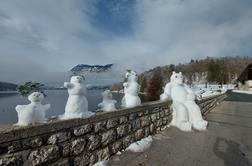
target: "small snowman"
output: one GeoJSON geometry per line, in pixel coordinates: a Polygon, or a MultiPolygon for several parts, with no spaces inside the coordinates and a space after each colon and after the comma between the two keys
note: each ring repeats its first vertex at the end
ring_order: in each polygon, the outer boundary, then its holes
{"type": "Polygon", "coordinates": [[[64,119],[83,118],[87,118],[93,115],[93,113],[89,111],[88,110],[88,102],[86,96],[86,86],[84,83],[84,77],[82,76],[72,76],[70,80],[70,82],[66,82],[64,83],[64,87],[67,88],[68,93],[69,95],[65,108],[65,112],[61,117],[60,115],[60,119],[64,119]]]}
{"type": "Polygon", "coordinates": [[[123,83],[124,89],[124,96],[122,100],[122,106],[128,108],[137,106],[141,104],[141,101],[138,95],[140,87],[138,83],[137,82],[137,75],[135,71],[130,70],[129,69],[125,75],[125,79],[126,77],[127,82],[123,83]]]}
{"type": "Polygon", "coordinates": [[[16,109],[18,116],[18,122],[14,125],[22,126],[26,126],[30,124],[37,123],[45,123],[47,119],[45,118],[46,112],[46,111],[50,109],[50,104],[43,105],[42,103],[41,103],[44,98],[44,94],[40,92],[32,92],[28,97],[28,99],[31,103],[27,105],[18,105],[17,104],[16,109]]]}
{"type": "Polygon", "coordinates": [[[102,93],[103,101],[97,105],[99,106],[97,107],[101,107],[102,111],[108,112],[111,111],[115,111],[116,109],[115,104],[118,102],[115,100],[113,100],[113,98],[112,94],[110,90],[106,90],[102,93]]]}

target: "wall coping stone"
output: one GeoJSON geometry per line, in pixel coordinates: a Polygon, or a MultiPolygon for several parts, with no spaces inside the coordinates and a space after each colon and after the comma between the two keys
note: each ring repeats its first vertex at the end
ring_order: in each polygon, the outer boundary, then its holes
{"type": "MultiPolygon", "coordinates": [[[[84,119],[78,118],[80,119],[58,120],[52,120],[47,123],[40,124],[36,124],[22,127],[20,126],[13,126],[12,124],[6,125],[0,125],[0,144],[22,139],[28,138],[55,132],[55,131],[59,131],[63,130],[70,129],[81,126],[81,125],[90,124],[107,120],[131,114],[132,113],[142,112],[144,110],[151,110],[152,108],[161,107],[167,106],[168,107],[171,105],[172,101],[164,101],[166,102],[158,101],[154,101],[152,102],[147,102],[142,104],[142,105],[132,108],[125,108],[110,112],[106,112],[96,113],[96,115],[89,118],[84,119]]],[[[219,95],[216,95],[199,100],[195,101],[199,104],[220,96],[223,96],[223,94],[219,95]]]]}

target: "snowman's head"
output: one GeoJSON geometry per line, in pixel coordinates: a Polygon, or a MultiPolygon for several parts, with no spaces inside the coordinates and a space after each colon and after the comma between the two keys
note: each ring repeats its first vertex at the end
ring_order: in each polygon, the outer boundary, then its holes
{"type": "Polygon", "coordinates": [[[173,72],[170,78],[170,82],[175,84],[179,84],[179,85],[183,84],[183,76],[181,72],[177,73],[173,71],[173,72]]]}
{"type": "Polygon", "coordinates": [[[129,81],[136,81],[137,79],[137,73],[136,72],[132,70],[128,70],[125,75],[125,78],[129,81]]]}
{"type": "Polygon", "coordinates": [[[106,90],[102,93],[103,99],[112,99],[112,94],[110,90],[106,90]]]}
{"type": "Polygon", "coordinates": [[[44,94],[40,92],[35,92],[31,93],[28,97],[28,100],[32,102],[41,102],[44,98],[44,94]]]}
{"type": "Polygon", "coordinates": [[[84,77],[82,76],[72,76],[70,80],[71,83],[75,83],[80,84],[84,82],[84,77]]]}

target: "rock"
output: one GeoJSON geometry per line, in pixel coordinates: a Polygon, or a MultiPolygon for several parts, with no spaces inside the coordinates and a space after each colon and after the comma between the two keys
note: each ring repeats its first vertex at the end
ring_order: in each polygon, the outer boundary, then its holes
{"type": "Polygon", "coordinates": [[[89,157],[90,159],[89,155],[85,154],[83,154],[83,155],[75,157],[73,161],[73,164],[79,166],[87,166],[89,163],[89,157]]]}
{"type": "Polygon", "coordinates": [[[69,166],[70,164],[69,160],[66,158],[62,159],[60,159],[60,160],[54,163],[51,163],[50,166],[69,166]]]}
{"type": "Polygon", "coordinates": [[[0,157],[0,166],[10,166],[21,165],[23,164],[23,160],[21,154],[17,153],[19,154],[11,154],[5,155],[0,157]]]}
{"type": "Polygon", "coordinates": [[[157,119],[157,115],[156,114],[152,114],[151,117],[152,122],[155,122],[157,119]]]}
{"type": "Polygon", "coordinates": [[[135,139],[138,140],[142,139],[144,137],[144,133],[143,129],[140,129],[136,131],[135,134],[135,139]]]}
{"type": "Polygon", "coordinates": [[[138,115],[140,118],[144,113],[143,112],[139,112],[138,115]]]}
{"type": "Polygon", "coordinates": [[[129,116],[129,120],[133,120],[137,118],[137,113],[131,113],[129,116]]]}
{"type": "Polygon", "coordinates": [[[112,154],[116,154],[117,152],[122,150],[122,144],[123,146],[122,141],[118,141],[110,145],[110,150],[112,154]]]}
{"type": "Polygon", "coordinates": [[[54,144],[63,142],[69,140],[71,138],[71,134],[68,132],[60,132],[55,134],[50,136],[47,142],[49,143],[47,144],[54,144]]]}
{"type": "Polygon", "coordinates": [[[110,157],[109,148],[107,147],[98,151],[97,152],[98,161],[106,160],[110,157]]]}
{"type": "Polygon", "coordinates": [[[88,145],[87,146],[89,150],[94,150],[98,148],[101,144],[101,137],[98,135],[92,135],[88,137],[88,145]]]}
{"type": "Polygon", "coordinates": [[[125,123],[128,121],[127,117],[123,116],[124,117],[120,117],[119,122],[120,120],[120,124],[125,123]]]}
{"type": "Polygon", "coordinates": [[[148,127],[147,126],[144,130],[145,135],[144,133],[145,137],[146,137],[150,135],[150,128],[148,127]]]}
{"type": "Polygon", "coordinates": [[[118,126],[118,121],[120,121],[116,118],[112,119],[109,119],[107,122],[107,129],[108,129],[115,127],[117,124],[118,126]]]}
{"type": "Polygon", "coordinates": [[[74,129],[74,135],[76,136],[80,136],[85,134],[91,131],[92,129],[92,125],[91,124],[87,124],[82,126],[81,126],[74,129]]]}
{"type": "Polygon", "coordinates": [[[162,111],[159,113],[161,118],[163,118],[165,116],[165,112],[163,111],[162,111]]]}
{"type": "Polygon", "coordinates": [[[22,149],[22,145],[20,141],[14,141],[16,142],[11,142],[13,143],[9,146],[8,147],[8,153],[14,153],[15,152],[23,150],[22,149]]]}
{"type": "Polygon", "coordinates": [[[96,132],[106,131],[106,121],[102,121],[104,122],[99,122],[95,124],[94,129],[95,132],[98,133],[96,132]]]}
{"type": "Polygon", "coordinates": [[[96,154],[92,154],[90,157],[89,161],[91,162],[89,163],[90,165],[91,166],[95,164],[98,160],[98,158],[96,154]]]}
{"type": "Polygon", "coordinates": [[[131,135],[129,135],[124,138],[123,139],[123,148],[125,148],[126,149],[130,144],[134,142],[134,137],[131,135]]]}
{"type": "Polygon", "coordinates": [[[61,145],[62,149],[62,153],[63,157],[66,157],[71,155],[71,142],[65,142],[61,145]]]}
{"type": "Polygon", "coordinates": [[[56,159],[60,157],[59,148],[58,146],[54,145],[48,145],[50,146],[46,146],[39,149],[31,152],[28,158],[29,160],[32,164],[33,165],[40,165],[54,159],[56,159]]]}
{"type": "Polygon", "coordinates": [[[132,130],[135,131],[140,128],[141,128],[141,124],[140,119],[135,119],[137,120],[132,121],[132,130]]]}
{"type": "Polygon", "coordinates": [[[101,142],[103,146],[107,145],[107,144],[112,142],[116,140],[116,134],[115,130],[110,130],[102,134],[102,138],[101,142]]]}
{"type": "Polygon", "coordinates": [[[131,126],[127,124],[123,125],[122,125],[118,127],[117,128],[117,132],[118,138],[119,138],[126,135],[130,132],[131,126]]]}
{"type": "Polygon", "coordinates": [[[167,116],[171,114],[171,113],[170,109],[165,109],[165,115],[167,116]]]}
{"type": "Polygon", "coordinates": [[[155,126],[156,125],[152,124],[150,126],[150,134],[156,133],[155,132],[155,126]]]}
{"type": "Polygon", "coordinates": [[[27,148],[32,148],[39,147],[43,145],[43,138],[39,137],[35,137],[37,138],[28,139],[24,140],[22,144],[24,145],[22,146],[26,149],[27,148]]]}
{"type": "Polygon", "coordinates": [[[141,117],[140,121],[141,119],[141,126],[144,127],[149,125],[150,124],[150,120],[149,116],[143,116],[145,117],[141,117]]]}
{"type": "Polygon", "coordinates": [[[73,155],[77,155],[81,153],[81,151],[82,153],[85,147],[86,143],[85,139],[81,138],[80,138],[78,139],[77,139],[73,141],[72,140],[71,148],[71,152],[73,155]]]}

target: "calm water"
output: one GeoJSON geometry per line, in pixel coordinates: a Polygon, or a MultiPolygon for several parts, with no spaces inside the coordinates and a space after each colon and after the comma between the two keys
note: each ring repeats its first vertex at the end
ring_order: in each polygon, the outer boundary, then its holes
{"type": "MultiPolygon", "coordinates": [[[[17,114],[15,110],[15,106],[19,104],[28,104],[29,102],[26,97],[22,97],[15,93],[2,93],[1,91],[0,96],[0,124],[6,124],[13,123],[17,122],[17,114]]],[[[45,91],[45,92],[47,96],[44,100],[43,103],[45,104],[49,103],[51,104],[51,108],[47,113],[47,117],[55,116],[63,114],[64,112],[65,105],[68,97],[68,94],[66,90],[47,90],[49,91],[45,91]]],[[[87,98],[89,103],[89,109],[90,111],[94,111],[98,109],[97,105],[102,101],[101,92],[102,94],[103,90],[88,90],[87,98]]],[[[118,107],[119,107],[121,103],[122,94],[113,94],[113,98],[118,101],[117,106],[118,107]]]]}

